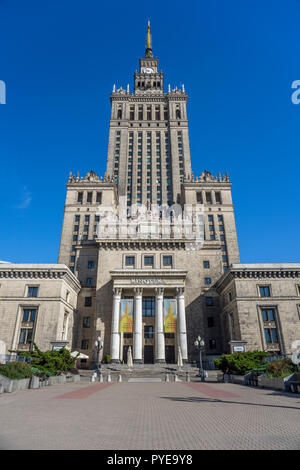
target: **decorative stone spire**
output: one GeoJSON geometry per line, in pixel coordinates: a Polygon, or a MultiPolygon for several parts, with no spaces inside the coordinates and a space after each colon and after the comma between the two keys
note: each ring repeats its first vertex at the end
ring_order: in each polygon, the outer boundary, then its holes
{"type": "Polygon", "coordinates": [[[152,39],[150,27],[150,20],[148,20],[147,35],[146,46],[145,57],[152,57],[152,39]]]}

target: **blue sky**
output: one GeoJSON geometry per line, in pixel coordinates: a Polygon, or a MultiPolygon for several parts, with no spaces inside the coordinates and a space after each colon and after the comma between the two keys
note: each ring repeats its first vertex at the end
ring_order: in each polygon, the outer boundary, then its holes
{"type": "Polygon", "coordinates": [[[154,55],[158,56],[165,75],[165,87],[184,84],[189,97],[188,110],[192,164],[195,176],[206,169],[214,174],[228,171],[231,179],[241,258],[242,262],[299,262],[299,136],[300,106],[291,102],[292,82],[300,79],[299,0],[220,0],[128,2],[101,2],[97,0],[53,0],[47,3],[36,0],[0,0],[0,80],[6,81],[7,103],[0,106],[1,210],[0,259],[15,262],[56,262],[58,253],[65,198],[65,185],[69,172],[85,174],[92,169],[101,174],[105,172],[110,110],[109,95],[113,85],[133,88],[133,75],[138,66],[138,58],[144,55],[147,18],[151,20],[154,55]]]}

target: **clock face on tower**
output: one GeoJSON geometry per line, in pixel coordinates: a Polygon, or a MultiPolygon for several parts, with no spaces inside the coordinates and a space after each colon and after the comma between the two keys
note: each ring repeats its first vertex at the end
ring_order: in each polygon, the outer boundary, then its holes
{"type": "Polygon", "coordinates": [[[145,73],[154,73],[154,69],[152,68],[147,67],[145,68],[144,68],[142,72],[145,73]]]}

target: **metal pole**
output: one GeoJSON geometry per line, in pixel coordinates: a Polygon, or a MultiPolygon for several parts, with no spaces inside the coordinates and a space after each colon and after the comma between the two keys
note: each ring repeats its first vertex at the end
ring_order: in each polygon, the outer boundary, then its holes
{"type": "Polygon", "coordinates": [[[97,348],[97,374],[99,377],[100,373],[99,361],[100,357],[100,346],[98,341],[97,348]]]}

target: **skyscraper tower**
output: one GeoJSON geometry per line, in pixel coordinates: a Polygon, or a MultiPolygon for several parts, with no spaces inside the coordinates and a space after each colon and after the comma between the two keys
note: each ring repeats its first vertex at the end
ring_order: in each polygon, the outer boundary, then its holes
{"type": "Polygon", "coordinates": [[[194,177],[191,166],[187,112],[187,95],[183,86],[164,92],[164,76],[158,67],[158,58],[153,57],[150,23],[148,23],[145,56],[139,59],[139,70],[134,73],[134,90],[113,87],[110,97],[111,105],[107,167],[104,179],[92,170],[83,176],[69,174],[58,263],[65,263],[77,277],[81,285],[74,325],[74,348],[86,352],[93,361],[95,339],[101,334],[104,341],[103,354],[110,356],[113,363],[125,360],[128,346],[132,348],[134,362],[174,362],[179,346],[184,361],[194,354],[194,339],[201,333],[209,347],[210,354],[217,354],[225,347],[224,320],[221,315],[221,301],[213,286],[231,264],[240,262],[229,176],[220,174],[216,177],[205,169],[198,177],[194,177]],[[125,197],[128,206],[142,204],[141,213],[145,209],[151,220],[153,213],[149,204],[168,205],[179,202],[180,208],[202,206],[201,217],[204,223],[204,239],[201,249],[190,249],[190,240],[183,231],[172,228],[173,208],[159,211],[159,218],[150,229],[141,216],[140,222],[129,210],[124,225],[129,221],[133,236],[123,234],[123,220],[116,231],[108,236],[99,230],[105,220],[105,212],[121,213],[119,196],[125,197]],[[172,325],[177,312],[176,331],[168,331],[167,320],[169,313],[173,315],[172,325]],[[131,316],[132,330],[123,331],[124,314],[131,316]],[[167,221],[163,220],[163,213],[167,213],[167,221]],[[164,229],[170,224],[170,232],[164,229]]]}
{"type": "Polygon", "coordinates": [[[191,167],[187,112],[187,95],[183,87],[171,90],[170,85],[166,94],[164,90],[164,72],[159,71],[158,58],[153,57],[150,22],[148,22],[145,56],[139,59],[139,70],[134,73],[134,92],[130,93],[128,84],[126,91],[122,87],[116,90],[115,85],[110,96],[111,104],[111,115],[109,131],[109,139],[107,163],[107,173],[114,176],[114,180],[117,184],[119,195],[127,197],[127,205],[152,203],[157,204],[171,204],[180,200],[180,186],[186,176],[191,176],[191,167]]]}

